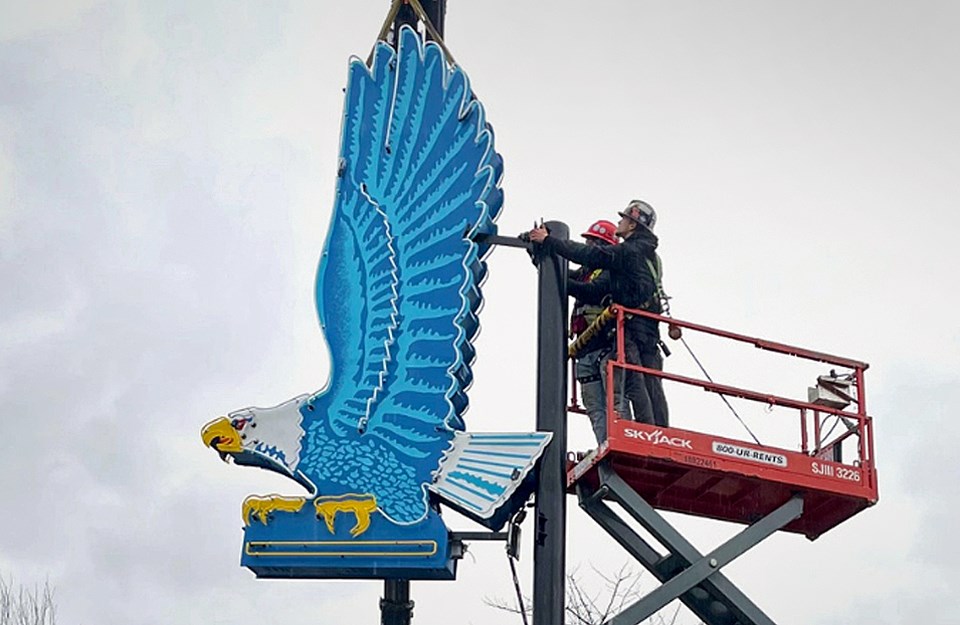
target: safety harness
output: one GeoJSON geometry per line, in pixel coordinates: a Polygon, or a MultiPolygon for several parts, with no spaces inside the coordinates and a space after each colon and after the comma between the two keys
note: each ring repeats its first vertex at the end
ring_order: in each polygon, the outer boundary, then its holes
{"type": "MultiPolygon", "coordinates": [[[[571,316],[569,333],[570,339],[580,335],[596,318],[603,311],[604,305],[579,304],[574,310],[571,316]]],[[[582,283],[591,283],[601,275],[604,269],[596,269],[580,279],[582,283]]]]}
{"type": "MultiPolygon", "coordinates": [[[[568,347],[568,357],[573,358],[578,357],[585,346],[607,326],[611,319],[615,319],[617,314],[613,312],[614,305],[612,304],[602,310],[596,317],[577,337],[568,347]]],[[[669,298],[664,292],[661,281],[662,275],[662,263],[658,254],[654,254],[654,260],[646,258],[646,263],[654,280],[655,287],[654,292],[646,302],[639,308],[646,311],[651,308],[655,302],[659,302],[663,311],[669,311],[669,298]]],[[[595,278],[598,272],[591,275],[591,279],[595,278]]],[[[666,350],[664,355],[670,355],[666,350]]],[[[661,341],[661,348],[665,347],[661,341]]],[[[630,314],[624,317],[631,318],[630,314]]]]}

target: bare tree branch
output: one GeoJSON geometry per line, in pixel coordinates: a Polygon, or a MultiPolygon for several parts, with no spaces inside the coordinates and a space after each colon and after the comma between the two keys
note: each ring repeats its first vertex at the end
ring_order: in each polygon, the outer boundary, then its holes
{"type": "MultiPolygon", "coordinates": [[[[606,574],[591,564],[592,574],[603,582],[602,588],[591,594],[584,576],[579,569],[575,569],[566,576],[565,625],[601,625],[643,596],[642,585],[642,573],[624,563],[614,574],[606,574]]],[[[484,602],[487,606],[516,615],[520,615],[520,610],[515,603],[498,598],[484,598],[484,602]]],[[[648,625],[676,625],[680,610],[679,603],[668,623],[663,614],[658,614],[648,620],[648,625]]],[[[524,594],[524,603],[527,615],[532,615],[532,599],[524,594]]]]}
{"type": "Polygon", "coordinates": [[[15,584],[13,579],[7,580],[0,576],[0,625],[56,625],[56,610],[53,590],[46,581],[42,587],[35,586],[31,589],[15,584]]]}

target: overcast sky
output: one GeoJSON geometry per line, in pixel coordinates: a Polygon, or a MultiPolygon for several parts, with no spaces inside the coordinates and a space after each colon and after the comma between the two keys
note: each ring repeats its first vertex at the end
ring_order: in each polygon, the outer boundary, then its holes
{"type": "MultiPolygon", "coordinates": [[[[333,201],[343,90],[350,55],[366,56],[387,11],[388,1],[75,1],[0,4],[0,498],[0,573],[30,584],[48,579],[56,588],[60,624],[102,625],[378,622],[378,582],[267,582],[239,567],[241,500],[250,493],[299,493],[293,484],[262,471],[225,465],[199,441],[202,424],[243,405],[272,405],[323,386],[329,366],[312,301],[314,273],[333,201]]],[[[656,206],[666,284],[677,317],[869,361],[867,408],[875,420],[881,503],[814,541],[778,534],[725,570],[780,625],[956,624],[960,565],[957,439],[960,435],[960,350],[957,231],[960,182],[960,7],[951,1],[530,2],[449,0],[447,42],[485,105],[505,167],[502,233],[518,233],[540,217],[568,222],[575,233],[640,196],[656,206]]],[[[522,253],[504,248],[492,255],[467,427],[478,432],[534,428],[535,271],[522,253]]],[[[482,604],[484,597],[511,597],[512,588],[502,546],[475,544],[455,583],[414,583],[415,624],[519,622],[482,604]]],[[[800,398],[819,369],[790,377],[762,361],[691,335],[690,342],[718,381],[756,383],[800,398]]],[[[568,567],[617,569],[628,557],[570,501],[568,567]]],[[[666,386],[675,426],[747,436],[717,398],[666,386]]],[[[738,527],[671,515],[703,551],[721,542],[738,527]]],[[[794,431],[794,418],[741,404],[745,421],[764,437],[794,431]]],[[[585,418],[572,416],[571,448],[586,449],[594,442],[585,418]]],[[[692,373],[690,358],[676,345],[667,369],[692,373]]],[[[521,571],[525,591],[531,590],[529,529],[521,571]]]]}

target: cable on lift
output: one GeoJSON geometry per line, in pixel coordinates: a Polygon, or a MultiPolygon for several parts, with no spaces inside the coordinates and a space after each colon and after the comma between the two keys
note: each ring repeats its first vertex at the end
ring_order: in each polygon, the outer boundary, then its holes
{"type": "MultiPolygon", "coordinates": [[[[827,433],[823,435],[823,431],[829,419],[824,419],[820,426],[819,437],[821,441],[826,441],[832,434],[841,422],[846,426],[848,432],[857,430],[857,424],[840,415],[832,415],[834,418],[832,425],[827,433]]],[[[821,448],[823,447],[823,443],[821,443],[821,448]]]]}
{"type": "MultiPolygon", "coordinates": [[[[721,393],[717,393],[721,399],[758,445],[762,445],[758,438],[750,429],[727,399],[725,395],[721,393]]],[[[689,353],[704,375],[711,383],[715,383],[700,361],[689,346],[684,338],[680,335],[679,339],[689,353]]]]}
{"type": "MultiPolygon", "coordinates": [[[[701,362],[690,347],[683,336],[681,328],[675,326],[669,326],[668,332],[670,337],[676,340],[680,340],[703,374],[711,383],[716,384],[701,362]]],[[[758,438],[747,425],[728,400],[725,395],[721,393],[717,393],[721,399],[757,444],[762,445],[758,438]]],[[[666,294],[658,280],[656,286],[658,296],[661,300],[662,315],[666,317],[671,317],[670,304],[671,297],[666,294]]],[[[665,348],[665,345],[660,341],[661,348],[665,348]]],[[[664,354],[669,355],[668,349],[664,354]]]]}
{"type": "MultiPolygon", "coordinates": [[[[578,338],[568,346],[568,357],[575,358],[587,343],[603,329],[610,321],[616,317],[616,313],[612,312],[612,307],[607,306],[581,334],[578,338]]],[[[671,330],[671,337],[680,340],[704,375],[711,383],[715,382],[683,337],[678,328],[674,326],[671,330]],[[673,330],[679,330],[675,334],[673,330]]],[[[724,395],[718,394],[722,400],[758,445],[763,445],[750,429],[724,395]]],[[[663,316],[670,317],[669,298],[658,286],[658,291],[663,303],[663,316]]],[[[664,352],[669,357],[669,351],[661,340],[660,347],[664,352]]]]}
{"type": "Polygon", "coordinates": [[[519,560],[520,525],[526,517],[526,509],[522,508],[509,520],[508,537],[505,549],[511,572],[519,609],[524,625],[529,625],[520,583],[515,564],[515,560],[519,560]]]}
{"type": "Polygon", "coordinates": [[[508,560],[510,567],[516,592],[519,609],[524,625],[529,625],[526,610],[524,603],[514,560],[508,554],[508,560]]]}

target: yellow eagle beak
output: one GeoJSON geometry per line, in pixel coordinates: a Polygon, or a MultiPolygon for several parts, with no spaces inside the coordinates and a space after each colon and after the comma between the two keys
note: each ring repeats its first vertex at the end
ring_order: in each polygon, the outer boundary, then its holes
{"type": "Polygon", "coordinates": [[[214,449],[222,454],[227,453],[240,453],[243,449],[240,433],[234,428],[226,417],[220,417],[205,425],[202,430],[201,435],[202,440],[205,445],[214,449]]]}

